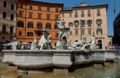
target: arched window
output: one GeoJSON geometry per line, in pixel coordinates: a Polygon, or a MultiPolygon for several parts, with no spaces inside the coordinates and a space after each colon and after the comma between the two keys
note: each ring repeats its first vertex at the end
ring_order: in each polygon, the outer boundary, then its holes
{"type": "Polygon", "coordinates": [[[97,29],[96,33],[97,35],[101,35],[102,33],[102,29],[100,28],[98,29],[97,29]]]}
{"type": "Polygon", "coordinates": [[[96,23],[99,27],[100,25],[101,27],[102,21],[101,19],[97,19],[96,22],[96,23]]]}
{"type": "Polygon", "coordinates": [[[46,24],[46,29],[51,29],[51,24],[49,23],[46,24]]]}
{"type": "Polygon", "coordinates": [[[33,28],[33,22],[28,22],[28,28],[33,28]]]}
{"type": "Polygon", "coordinates": [[[24,27],[24,22],[20,20],[17,22],[17,26],[20,27],[24,27]]]}
{"type": "Polygon", "coordinates": [[[73,23],[71,22],[69,22],[69,27],[73,27],[73,23]]]}
{"type": "Polygon", "coordinates": [[[75,20],[77,21],[74,21],[75,28],[76,27],[80,26],[79,25],[79,21],[75,20]]]}
{"type": "Polygon", "coordinates": [[[38,22],[37,25],[37,29],[42,29],[42,23],[38,22]]]}

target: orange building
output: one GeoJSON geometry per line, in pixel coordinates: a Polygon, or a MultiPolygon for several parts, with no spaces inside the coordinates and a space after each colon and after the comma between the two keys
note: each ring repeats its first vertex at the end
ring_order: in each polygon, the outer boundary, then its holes
{"type": "Polygon", "coordinates": [[[37,37],[38,39],[39,40],[42,34],[43,30],[47,28],[49,31],[50,35],[52,35],[52,43],[56,43],[56,42],[58,39],[58,30],[56,25],[56,21],[60,19],[60,11],[62,10],[63,6],[63,4],[59,3],[54,3],[40,2],[36,1],[26,0],[20,1],[22,0],[17,0],[16,4],[17,6],[17,23],[16,32],[17,36],[16,34],[18,40],[22,42],[33,42],[34,37],[37,37]]]}

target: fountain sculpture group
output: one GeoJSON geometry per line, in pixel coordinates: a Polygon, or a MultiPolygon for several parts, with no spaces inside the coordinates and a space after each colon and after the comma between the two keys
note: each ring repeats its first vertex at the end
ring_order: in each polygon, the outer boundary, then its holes
{"type": "Polygon", "coordinates": [[[33,42],[30,48],[32,50],[16,50],[15,48],[16,44],[11,46],[13,47],[13,50],[3,50],[4,55],[3,60],[3,62],[10,64],[12,64],[18,67],[19,68],[38,68],[55,67],[64,68],[68,68],[74,65],[77,65],[88,62],[101,61],[113,60],[114,61],[116,57],[115,56],[115,51],[111,50],[100,50],[96,48],[98,48],[96,43],[94,35],[91,37],[91,41],[90,43],[84,42],[86,41],[79,40],[74,43],[72,43],[67,40],[68,36],[68,34],[69,30],[64,26],[64,22],[62,19],[62,23],[61,21],[59,25],[58,23],[58,27],[60,31],[58,36],[59,38],[57,44],[56,42],[56,46],[53,46],[51,43],[51,34],[50,36],[47,29],[46,29],[41,37],[40,41],[38,43],[36,38],[37,37],[35,37],[33,42]],[[88,52],[84,52],[87,50],[88,50],[88,52]]]}
{"type": "MultiPolygon", "coordinates": [[[[63,19],[61,23],[60,21],[60,24],[57,24],[57,25],[59,29],[58,42],[57,40],[56,46],[51,45],[51,40],[52,36],[50,34],[49,36],[48,29],[45,29],[42,36],[41,37],[39,41],[40,42],[37,42],[37,38],[35,37],[33,42],[32,43],[30,47],[31,50],[41,50],[45,49],[49,50],[54,49],[59,50],[57,49],[62,50],[68,50],[66,49],[71,50],[91,50],[99,48],[96,46],[96,43],[94,35],[91,37],[91,43],[86,42],[82,40],[79,40],[73,43],[71,43],[67,40],[68,36],[69,29],[67,28],[65,28],[64,21],[63,19]]],[[[11,44],[13,50],[17,50],[16,49],[17,44],[20,44],[16,41],[13,42],[8,44],[11,44]]]]}

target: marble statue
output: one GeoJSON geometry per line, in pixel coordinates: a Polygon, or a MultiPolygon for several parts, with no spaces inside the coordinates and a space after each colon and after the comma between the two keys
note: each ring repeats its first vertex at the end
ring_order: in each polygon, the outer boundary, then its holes
{"type": "Polygon", "coordinates": [[[91,36],[91,42],[89,43],[85,41],[81,40],[77,40],[73,43],[69,44],[69,49],[74,50],[91,50],[99,48],[98,47],[96,43],[96,41],[94,36],[95,35],[91,36]]]}
{"type": "Polygon", "coordinates": [[[11,46],[12,48],[12,50],[16,50],[17,48],[17,46],[19,43],[15,37],[13,40],[13,41],[5,45],[7,46],[11,46]]]}
{"type": "Polygon", "coordinates": [[[57,24],[58,27],[60,31],[59,30],[58,41],[56,45],[56,49],[67,49],[67,39],[68,33],[65,27],[64,23],[65,23],[63,19],[60,23],[61,24],[57,24]]]}
{"type": "Polygon", "coordinates": [[[34,39],[31,45],[31,48],[29,49],[33,50],[37,49],[37,38],[35,36],[34,39]]]}
{"type": "Polygon", "coordinates": [[[51,44],[51,35],[49,35],[47,28],[43,33],[43,35],[42,35],[40,40],[39,41],[38,45],[40,48],[40,50],[45,49],[52,49],[51,44]]]}

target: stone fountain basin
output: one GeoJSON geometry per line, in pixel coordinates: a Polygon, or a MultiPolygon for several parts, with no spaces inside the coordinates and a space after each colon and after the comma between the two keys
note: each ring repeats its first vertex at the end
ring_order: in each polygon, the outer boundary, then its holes
{"type": "Polygon", "coordinates": [[[4,56],[2,60],[5,63],[14,65],[20,67],[29,68],[33,67],[31,68],[41,68],[54,67],[67,68],[74,64],[77,65],[85,63],[87,63],[95,61],[101,62],[101,61],[103,62],[109,60],[113,60],[113,62],[116,58],[116,55],[115,54],[116,50],[92,50],[87,51],[73,50],[4,50],[2,51],[4,55],[4,56]]]}

